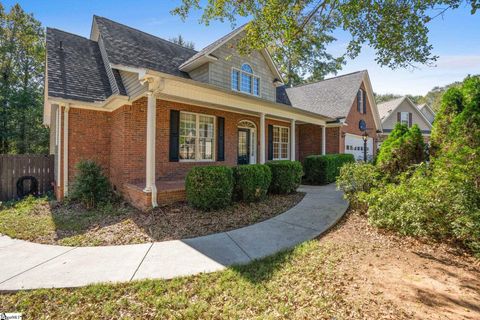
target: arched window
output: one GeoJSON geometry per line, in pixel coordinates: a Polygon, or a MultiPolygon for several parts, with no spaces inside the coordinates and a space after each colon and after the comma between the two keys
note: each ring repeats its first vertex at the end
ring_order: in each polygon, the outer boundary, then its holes
{"type": "Polygon", "coordinates": [[[244,71],[248,73],[253,74],[253,70],[249,64],[245,63],[244,63],[241,68],[243,72],[244,71]]]}
{"type": "Polygon", "coordinates": [[[260,78],[254,74],[253,69],[248,63],[243,63],[240,69],[233,68],[231,76],[231,86],[232,90],[238,91],[258,96],[260,95],[260,78]]]}

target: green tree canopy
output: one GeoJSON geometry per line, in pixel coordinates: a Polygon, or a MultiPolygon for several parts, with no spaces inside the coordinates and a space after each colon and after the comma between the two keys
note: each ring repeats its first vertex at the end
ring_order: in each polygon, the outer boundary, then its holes
{"type": "Polygon", "coordinates": [[[341,68],[345,57],[356,58],[360,52],[363,45],[368,45],[376,51],[375,59],[379,65],[392,68],[413,66],[417,64],[428,64],[434,62],[437,58],[433,53],[428,37],[428,22],[450,9],[455,9],[466,3],[470,5],[472,15],[480,6],[480,0],[458,0],[392,1],[388,0],[376,1],[320,0],[230,0],[216,1],[182,0],[181,5],[171,11],[185,19],[194,9],[202,12],[200,21],[207,25],[214,20],[236,22],[239,16],[252,18],[246,28],[246,35],[239,45],[240,52],[245,52],[272,47],[286,82],[296,82],[308,75],[313,81],[322,78],[327,73],[341,68]],[[332,33],[340,28],[352,35],[344,56],[336,57],[328,53],[327,45],[335,40],[332,33]]]}
{"type": "Polygon", "coordinates": [[[0,153],[45,153],[48,149],[48,130],[42,126],[42,108],[45,53],[44,42],[44,31],[40,23],[31,15],[24,12],[20,5],[16,4],[7,13],[0,2],[0,153]]]}

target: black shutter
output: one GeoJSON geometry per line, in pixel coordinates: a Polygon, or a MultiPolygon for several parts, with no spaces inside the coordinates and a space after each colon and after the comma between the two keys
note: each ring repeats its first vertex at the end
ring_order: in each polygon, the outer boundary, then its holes
{"type": "Polygon", "coordinates": [[[177,110],[171,110],[170,113],[170,129],[169,152],[169,161],[172,162],[178,162],[179,160],[179,130],[180,116],[180,112],[177,110]]]}
{"type": "Polygon", "coordinates": [[[268,160],[273,160],[273,125],[268,125],[268,160]]]}
{"type": "Polygon", "coordinates": [[[361,107],[360,109],[361,105],[360,105],[361,103],[361,98],[360,94],[361,96],[360,89],[357,93],[357,111],[360,112],[361,112],[361,107]]]}
{"type": "Polygon", "coordinates": [[[362,91],[363,101],[363,113],[366,114],[367,112],[366,94],[366,92],[364,91],[362,91]]]}
{"type": "Polygon", "coordinates": [[[224,135],[225,137],[224,131],[224,127],[225,119],[222,117],[217,117],[217,161],[223,161],[225,160],[224,149],[224,144],[225,146],[224,139],[224,135]]]}

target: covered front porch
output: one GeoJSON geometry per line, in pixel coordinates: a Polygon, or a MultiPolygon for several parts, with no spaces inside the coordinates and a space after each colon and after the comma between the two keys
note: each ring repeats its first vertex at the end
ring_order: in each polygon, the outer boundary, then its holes
{"type": "Polygon", "coordinates": [[[125,184],[125,195],[133,204],[142,209],[171,203],[185,198],[184,180],[189,170],[194,166],[211,165],[223,165],[262,164],[271,160],[302,160],[307,156],[313,154],[327,154],[329,143],[338,145],[338,140],[328,141],[328,129],[338,129],[340,124],[331,119],[289,106],[269,102],[242,94],[202,88],[197,84],[181,83],[175,79],[162,79],[146,78],[149,85],[146,102],[145,177],[125,184]]]}

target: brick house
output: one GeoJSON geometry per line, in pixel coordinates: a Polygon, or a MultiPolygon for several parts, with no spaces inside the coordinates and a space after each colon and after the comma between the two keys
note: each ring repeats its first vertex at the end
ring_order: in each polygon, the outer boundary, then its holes
{"type": "MultiPolygon", "coordinates": [[[[243,57],[236,52],[236,44],[243,34],[242,26],[197,52],[102,17],[94,16],[89,39],[55,29],[47,28],[47,46],[44,121],[50,128],[50,150],[55,156],[56,195],[59,199],[65,197],[75,177],[75,166],[82,159],[92,159],[102,166],[114,188],[135,206],[142,209],[185,199],[184,179],[189,169],[199,165],[232,165],[264,162],[275,159],[301,160],[309,154],[352,152],[349,146],[361,137],[362,132],[366,129],[373,142],[381,126],[367,71],[362,71],[308,85],[292,88],[284,88],[280,74],[267,50],[262,50],[243,57]]],[[[372,155],[375,143],[368,149],[372,155]]]]}

